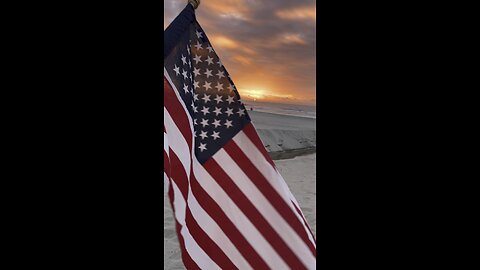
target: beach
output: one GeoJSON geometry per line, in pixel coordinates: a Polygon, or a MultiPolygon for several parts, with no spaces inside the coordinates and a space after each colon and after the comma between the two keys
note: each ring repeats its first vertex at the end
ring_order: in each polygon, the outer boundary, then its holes
{"type": "Polygon", "coordinates": [[[256,129],[265,147],[270,154],[271,158],[275,160],[279,159],[292,158],[299,155],[314,153],[316,150],[316,119],[314,118],[303,117],[288,115],[283,115],[271,113],[254,111],[250,111],[249,114],[256,129]]]}
{"type": "MultiPolygon", "coordinates": [[[[315,118],[302,117],[289,115],[283,115],[265,112],[253,111],[248,112],[265,146],[275,163],[278,170],[285,180],[290,189],[297,200],[316,238],[316,133],[315,118]]],[[[167,193],[164,189],[164,255],[165,269],[171,270],[180,269],[185,269],[181,260],[181,254],[175,230],[175,223],[167,193]]]]}

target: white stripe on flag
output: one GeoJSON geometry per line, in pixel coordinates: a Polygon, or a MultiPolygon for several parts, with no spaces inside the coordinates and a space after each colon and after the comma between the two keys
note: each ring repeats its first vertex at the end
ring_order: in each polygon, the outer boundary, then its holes
{"type": "Polygon", "coordinates": [[[190,256],[201,269],[221,269],[200,247],[193,238],[190,233],[185,223],[185,219],[186,205],[181,192],[177,186],[174,181],[170,181],[174,191],[174,198],[175,215],[178,222],[182,227],[181,232],[185,242],[185,248],[190,256]]]}
{"type": "Polygon", "coordinates": [[[168,193],[169,187],[169,179],[165,172],[164,173],[164,192],[168,193]]]}
{"type": "Polygon", "coordinates": [[[263,155],[243,131],[242,131],[232,138],[235,142],[252,162],[255,166],[261,173],[276,191],[288,205],[290,205],[290,201],[287,194],[284,189],[282,182],[284,183],[283,178],[279,178],[276,172],[270,163],[265,159],[263,155]]]}
{"type": "Polygon", "coordinates": [[[193,125],[193,121],[180,95],[178,90],[175,85],[172,81],[165,67],[164,68],[164,75],[167,80],[174,91],[178,100],[181,105],[183,109],[183,113],[188,117],[189,127],[191,131],[192,137],[193,139],[193,132],[194,128],[193,125]]]}
{"type": "MultiPolygon", "coordinates": [[[[294,197],[284,179],[279,173],[265,158],[257,147],[248,137],[242,130],[233,139],[235,142],[252,162],[254,165],[269,182],[272,186],[282,198],[290,207],[293,212],[297,217],[303,226],[308,235],[310,240],[314,246],[316,246],[315,241],[309,230],[303,220],[298,213],[292,204],[291,200],[294,197]]],[[[302,209],[297,204],[298,209],[302,209]]]]}
{"type": "MultiPolygon", "coordinates": [[[[239,269],[251,269],[250,265],[246,261],[215,221],[209,216],[199,204],[196,198],[194,197],[190,186],[189,185],[188,198],[188,205],[192,214],[192,215],[197,223],[205,232],[222,250],[239,269]]],[[[184,166],[189,166],[190,163],[182,160],[189,157],[188,144],[166,109],[164,117],[165,121],[165,125],[168,126],[168,132],[171,137],[169,141],[170,145],[170,151],[173,151],[179,158],[181,162],[184,162],[184,166]]],[[[190,170],[188,169],[187,177],[190,179],[190,170]]],[[[175,199],[177,199],[177,195],[175,195],[175,199]]],[[[184,217],[182,215],[179,219],[184,217]]],[[[182,194],[178,195],[182,197],[182,194]]]]}
{"type": "Polygon", "coordinates": [[[256,251],[272,269],[290,269],[263,236],[232,200],[229,196],[218,184],[200,163],[195,158],[193,161],[193,167],[197,180],[201,186],[217,203],[224,212],[228,218],[232,221],[235,226],[256,251]]]}
{"type": "MultiPolygon", "coordinates": [[[[168,111],[164,106],[164,123],[168,131],[169,137],[169,144],[170,150],[174,149],[174,151],[177,155],[183,166],[186,173],[188,180],[190,177],[190,168],[191,164],[190,162],[191,156],[191,152],[187,142],[173,120],[168,111]]],[[[180,113],[182,112],[177,112],[180,113]]]]}
{"type": "Polygon", "coordinates": [[[236,248],[214,220],[209,216],[199,204],[195,197],[190,188],[188,198],[188,205],[191,211],[192,215],[199,225],[205,232],[220,248],[231,261],[240,269],[245,269],[247,270],[252,268],[245,259],[239,252],[237,248],[236,248]]]}
{"type": "MultiPolygon", "coordinates": [[[[164,132],[164,150],[168,157],[169,153],[168,138],[167,133],[164,132]]],[[[165,171],[164,172],[164,192],[168,192],[169,188],[169,179],[165,171]]]]}
{"type": "MultiPolygon", "coordinates": [[[[290,248],[304,264],[306,267],[315,267],[316,261],[309,248],[304,242],[277,211],[270,202],[255,185],[252,181],[230,156],[229,156],[225,150],[221,149],[212,157],[216,160],[216,162],[229,170],[224,170],[227,174],[246,196],[248,199],[256,208],[272,227],[282,238],[290,248]]],[[[242,144],[239,149],[243,148],[242,144]]]]}
{"type": "MultiPolygon", "coordinates": [[[[168,142],[168,138],[167,133],[164,132],[164,150],[166,151],[167,155],[169,155],[168,150],[169,149],[168,142]]],[[[165,120],[164,118],[164,122],[165,124],[165,120]]]]}

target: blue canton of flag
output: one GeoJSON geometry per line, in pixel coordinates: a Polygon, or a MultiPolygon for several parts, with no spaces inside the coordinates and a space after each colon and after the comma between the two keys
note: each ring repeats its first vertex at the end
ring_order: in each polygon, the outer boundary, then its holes
{"type": "Polygon", "coordinates": [[[209,41],[207,35],[196,21],[194,27],[190,27],[181,38],[177,46],[173,48],[169,56],[165,61],[164,65],[185,104],[189,105],[187,109],[194,122],[195,154],[201,163],[205,162],[242,129],[250,121],[249,117],[232,80],[209,41]]]}

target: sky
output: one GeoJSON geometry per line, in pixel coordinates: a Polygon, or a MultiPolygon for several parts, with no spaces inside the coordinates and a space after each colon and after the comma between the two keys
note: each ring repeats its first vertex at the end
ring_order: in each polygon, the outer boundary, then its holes
{"type": "MultiPolygon", "coordinates": [[[[315,0],[202,0],[200,5],[196,11],[197,20],[205,31],[212,45],[228,71],[243,100],[254,100],[271,102],[315,105],[316,99],[316,65],[315,58],[316,36],[315,32],[316,10],[315,0]]],[[[187,5],[188,0],[164,0],[164,30],[183,9],[187,5]]]]}

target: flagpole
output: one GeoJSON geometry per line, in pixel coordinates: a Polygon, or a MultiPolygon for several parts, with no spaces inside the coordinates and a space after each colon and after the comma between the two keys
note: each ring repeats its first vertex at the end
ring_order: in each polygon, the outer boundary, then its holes
{"type": "Polygon", "coordinates": [[[188,3],[192,5],[194,9],[197,9],[200,4],[200,0],[188,0],[188,3]]]}

